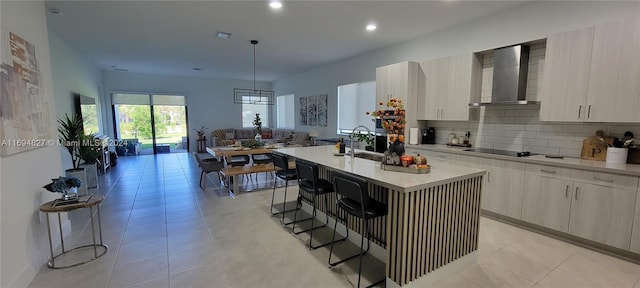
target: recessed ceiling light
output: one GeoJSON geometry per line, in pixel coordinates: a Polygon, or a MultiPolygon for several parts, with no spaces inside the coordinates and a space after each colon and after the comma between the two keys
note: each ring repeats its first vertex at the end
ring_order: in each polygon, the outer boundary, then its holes
{"type": "Polygon", "coordinates": [[[369,24],[366,26],[366,30],[369,31],[373,31],[377,29],[377,26],[374,24],[369,24]]]}
{"type": "Polygon", "coordinates": [[[223,32],[219,31],[218,33],[217,31],[216,37],[223,39],[229,39],[231,37],[231,33],[223,32]]]}
{"type": "Polygon", "coordinates": [[[269,6],[274,9],[278,9],[282,8],[283,5],[282,4],[280,1],[275,1],[275,0],[270,2],[269,6]]]}
{"type": "Polygon", "coordinates": [[[63,14],[61,10],[54,8],[49,8],[49,12],[52,14],[57,15],[61,15],[63,14]]]}

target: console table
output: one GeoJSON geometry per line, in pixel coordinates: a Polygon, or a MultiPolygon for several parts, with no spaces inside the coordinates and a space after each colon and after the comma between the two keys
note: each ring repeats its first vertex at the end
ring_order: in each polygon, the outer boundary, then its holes
{"type": "Polygon", "coordinates": [[[106,254],[108,247],[103,243],[100,216],[100,204],[104,201],[104,196],[98,195],[83,195],[78,198],[78,203],[59,205],[55,205],[57,200],[55,200],[45,203],[40,206],[40,211],[46,213],[50,252],[50,259],[47,264],[49,268],[60,269],[73,267],[90,262],[106,254]],[[76,247],[69,250],[65,250],[64,239],[62,229],[60,213],[72,211],[84,208],[89,208],[91,224],[93,243],[76,247]],[[70,252],[89,247],[93,248],[93,258],[83,261],[63,266],[55,266],[55,259],[70,252]],[[59,231],[62,251],[60,254],[54,255],[49,214],[57,213],[59,231]],[[93,212],[93,207],[97,208],[99,243],[96,242],[96,237],[93,212]],[[98,253],[98,247],[104,250],[100,253],[98,253]]]}

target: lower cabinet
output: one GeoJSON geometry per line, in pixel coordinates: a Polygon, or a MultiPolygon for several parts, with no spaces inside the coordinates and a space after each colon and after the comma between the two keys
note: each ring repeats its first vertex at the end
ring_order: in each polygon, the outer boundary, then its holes
{"type": "Polygon", "coordinates": [[[634,222],[634,226],[633,226],[631,242],[630,250],[636,253],[640,253],[640,189],[639,191],[636,200],[634,222]]]}
{"type": "MultiPolygon", "coordinates": [[[[626,250],[630,249],[631,236],[636,198],[636,190],[614,187],[615,183],[605,185],[581,182],[559,177],[531,173],[527,173],[525,179],[525,185],[522,209],[522,220],[587,239],[626,250]]],[[[540,169],[535,165],[538,170],[553,174],[562,174],[562,169],[551,167],[540,169]]]]}
{"type": "Polygon", "coordinates": [[[569,219],[573,181],[545,176],[527,173],[525,177],[524,192],[522,210],[522,220],[549,228],[564,232],[568,232],[569,219]]]}
{"type": "Polygon", "coordinates": [[[485,187],[482,197],[482,203],[481,207],[486,210],[521,220],[525,168],[525,164],[517,162],[469,156],[458,156],[457,164],[481,169],[485,169],[487,173],[485,177],[485,187]]]}
{"type": "Polygon", "coordinates": [[[636,198],[636,191],[579,182],[574,182],[573,196],[572,200],[569,227],[569,233],[580,237],[623,249],[629,250],[636,198]]]}

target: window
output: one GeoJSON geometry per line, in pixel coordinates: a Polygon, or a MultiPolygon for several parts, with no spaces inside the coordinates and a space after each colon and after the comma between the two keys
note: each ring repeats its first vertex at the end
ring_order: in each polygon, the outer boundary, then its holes
{"type": "Polygon", "coordinates": [[[359,125],[363,125],[367,127],[373,132],[375,128],[375,123],[371,120],[371,116],[366,115],[366,112],[370,112],[374,110],[376,106],[376,100],[375,81],[370,82],[356,83],[338,86],[338,119],[337,134],[348,134],[352,132],[353,128],[359,125]]]}
{"type": "Polygon", "coordinates": [[[295,129],[295,116],[296,114],[294,108],[295,98],[295,94],[290,94],[284,95],[277,96],[277,106],[276,111],[277,119],[277,128],[291,129],[295,129]]]}
{"type": "MultiPolygon", "coordinates": [[[[253,121],[255,118],[255,114],[260,114],[260,118],[262,122],[262,128],[269,127],[269,118],[268,107],[271,105],[257,104],[250,104],[242,103],[242,122],[243,128],[254,128],[253,121]]],[[[251,102],[248,99],[247,102],[251,102]]],[[[246,97],[251,97],[249,96],[243,96],[246,97]]]]}

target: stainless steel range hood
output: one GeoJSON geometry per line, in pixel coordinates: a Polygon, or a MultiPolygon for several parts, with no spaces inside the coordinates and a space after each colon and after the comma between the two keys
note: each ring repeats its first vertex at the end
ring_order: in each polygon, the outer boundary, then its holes
{"type": "Polygon", "coordinates": [[[494,59],[493,77],[491,102],[470,103],[469,106],[474,107],[494,105],[511,105],[534,104],[539,102],[533,101],[528,101],[525,99],[527,82],[529,54],[529,46],[523,45],[516,45],[495,50],[494,59]]]}

